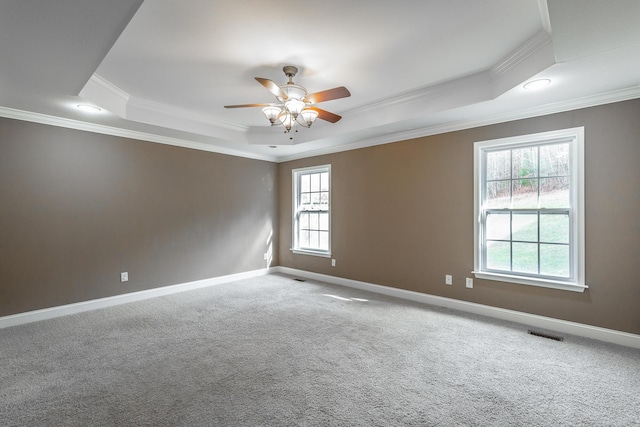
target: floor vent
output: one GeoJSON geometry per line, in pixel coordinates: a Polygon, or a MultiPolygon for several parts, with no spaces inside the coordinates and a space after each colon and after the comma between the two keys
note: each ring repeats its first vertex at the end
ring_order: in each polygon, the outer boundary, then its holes
{"type": "Polygon", "coordinates": [[[298,278],[294,278],[295,281],[302,282],[306,282],[306,280],[298,278]]]}
{"type": "Polygon", "coordinates": [[[549,339],[562,342],[565,339],[562,337],[553,335],[537,331],[530,330],[527,332],[531,335],[532,335],[549,339]]]}

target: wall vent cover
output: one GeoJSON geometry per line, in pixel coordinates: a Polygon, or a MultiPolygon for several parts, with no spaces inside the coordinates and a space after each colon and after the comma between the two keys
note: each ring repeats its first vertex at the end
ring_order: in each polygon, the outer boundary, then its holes
{"type": "Polygon", "coordinates": [[[538,331],[530,330],[529,329],[528,334],[553,340],[562,342],[564,339],[563,337],[550,334],[538,331]]]}

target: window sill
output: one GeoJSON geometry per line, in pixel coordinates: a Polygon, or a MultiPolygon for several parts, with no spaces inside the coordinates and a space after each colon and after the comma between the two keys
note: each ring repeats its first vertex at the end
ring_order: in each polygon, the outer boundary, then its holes
{"type": "Polygon", "coordinates": [[[528,285],[576,292],[583,292],[589,287],[586,285],[582,285],[577,283],[573,283],[543,279],[526,278],[526,277],[503,274],[484,272],[474,272],[473,273],[476,278],[497,281],[528,285]]]}
{"type": "Polygon", "coordinates": [[[309,250],[297,249],[291,248],[290,250],[294,253],[296,254],[307,255],[329,258],[331,257],[331,253],[329,252],[324,252],[309,250]]]}

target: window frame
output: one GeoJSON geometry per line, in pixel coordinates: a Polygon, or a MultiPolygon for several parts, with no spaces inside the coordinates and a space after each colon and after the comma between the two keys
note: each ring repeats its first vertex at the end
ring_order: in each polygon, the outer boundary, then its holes
{"type": "MultiPolygon", "coordinates": [[[[584,147],[584,126],[567,129],[475,142],[474,147],[474,269],[473,273],[476,278],[557,289],[582,292],[589,287],[585,283],[585,248],[584,147]],[[569,143],[570,185],[570,230],[569,234],[570,260],[570,277],[566,279],[546,277],[538,274],[511,272],[506,273],[487,270],[486,266],[485,237],[485,226],[486,212],[493,209],[485,208],[486,166],[486,153],[496,151],[536,146],[549,145],[555,143],[569,143]]],[[[553,209],[544,209],[536,208],[531,210],[539,213],[544,212],[552,213],[553,209]]],[[[519,210],[510,208],[504,212],[516,212],[519,210]]]]}
{"type": "Polygon", "coordinates": [[[331,217],[331,195],[332,191],[331,164],[316,166],[292,169],[292,237],[291,252],[298,254],[310,255],[331,258],[331,236],[332,232],[331,217]],[[303,211],[299,208],[300,192],[300,184],[301,176],[317,173],[328,173],[329,184],[328,185],[328,201],[327,205],[328,219],[328,250],[302,248],[299,245],[299,213],[303,211]]]}

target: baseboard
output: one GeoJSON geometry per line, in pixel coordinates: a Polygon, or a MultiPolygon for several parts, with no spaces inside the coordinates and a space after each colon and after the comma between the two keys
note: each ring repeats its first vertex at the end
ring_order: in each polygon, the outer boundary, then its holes
{"type": "Polygon", "coordinates": [[[157,297],[216,285],[273,273],[281,273],[367,291],[398,298],[463,311],[550,330],[640,349],[640,335],[542,316],[422,293],[333,276],[278,266],[190,282],[71,304],[0,317],[0,329],[27,323],[59,317],[157,297]]]}
{"type": "Polygon", "coordinates": [[[495,307],[448,298],[395,288],[295,269],[280,266],[271,268],[271,273],[281,273],[367,291],[403,299],[462,311],[514,322],[530,326],[583,337],[640,349],[640,335],[634,334],[588,325],[495,307]]]}
{"type": "Polygon", "coordinates": [[[43,309],[26,312],[8,316],[0,317],[0,329],[27,323],[59,317],[83,312],[157,297],[211,286],[259,276],[268,274],[271,269],[261,269],[251,271],[184,283],[103,298],[43,309]]]}

